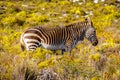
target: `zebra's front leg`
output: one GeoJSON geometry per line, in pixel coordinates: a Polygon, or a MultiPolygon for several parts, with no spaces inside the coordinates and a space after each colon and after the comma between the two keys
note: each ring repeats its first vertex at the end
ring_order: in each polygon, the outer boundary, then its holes
{"type": "Polygon", "coordinates": [[[68,55],[71,56],[71,49],[73,48],[69,47],[66,47],[65,51],[68,52],[68,55]]]}
{"type": "Polygon", "coordinates": [[[65,50],[66,49],[62,49],[61,52],[62,56],[64,54],[65,50]]]}
{"type": "Polygon", "coordinates": [[[71,51],[73,47],[73,43],[72,45],[73,41],[72,40],[68,40],[70,41],[67,41],[65,45],[66,47],[65,46],[65,51],[69,53],[69,56],[71,56],[71,51]]]}
{"type": "Polygon", "coordinates": [[[63,49],[62,48],[61,53],[63,56],[64,52],[68,52],[71,53],[71,49],[70,51],[66,51],[68,50],[66,49],[67,50],[63,49]]]}

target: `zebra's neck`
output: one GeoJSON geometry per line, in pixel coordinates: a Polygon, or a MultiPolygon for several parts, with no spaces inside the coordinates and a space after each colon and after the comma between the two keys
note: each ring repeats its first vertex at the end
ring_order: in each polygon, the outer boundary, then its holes
{"type": "Polygon", "coordinates": [[[85,36],[85,32],[88,26],[88,24],[85,20],[84,22],[79,22],[75,23],[65,26],[66,27],[71,29],[72,31],[73,29],[74,36],[75,34],[78,41],[80,40],[83,40],[85,36]]]}

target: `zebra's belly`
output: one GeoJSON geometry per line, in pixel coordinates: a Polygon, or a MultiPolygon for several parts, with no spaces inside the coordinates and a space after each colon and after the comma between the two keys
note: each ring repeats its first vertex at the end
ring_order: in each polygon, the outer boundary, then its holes
{"type": "Polygon", "coordinates": [[[58,50],[65,49],[65,48],[64,44],[56,45],[51,45],[43,43],[41,43],[41,47],[46,49],[53,50],[58,50]]]}

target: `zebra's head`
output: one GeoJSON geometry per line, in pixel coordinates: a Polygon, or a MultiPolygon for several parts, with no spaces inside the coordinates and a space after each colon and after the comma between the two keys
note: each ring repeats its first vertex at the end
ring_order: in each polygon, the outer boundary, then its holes
{"type": "Polygon", "coordinates": [[[98,40],[96,35],[96,31],[91,20],[88,18],[86,18],[86,20],[88,24],[87,26],[88,26],[86,29],[85,33],[85,37],[91,42],[93,46],[96,46],[98,44],[98,40]]]}

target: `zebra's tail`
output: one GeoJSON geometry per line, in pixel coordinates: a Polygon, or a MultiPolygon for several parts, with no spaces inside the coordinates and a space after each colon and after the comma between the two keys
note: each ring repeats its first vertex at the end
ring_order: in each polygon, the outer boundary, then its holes
{"type": "Polygon", "coordinates": [[[23,39],[23,33],[21,36],[20,42],[22,51],[26,50],[25,49],[25,45],[23,39]]]}

